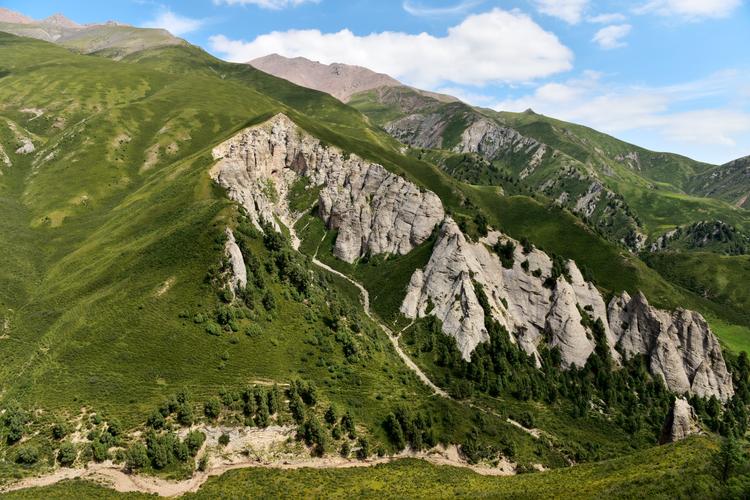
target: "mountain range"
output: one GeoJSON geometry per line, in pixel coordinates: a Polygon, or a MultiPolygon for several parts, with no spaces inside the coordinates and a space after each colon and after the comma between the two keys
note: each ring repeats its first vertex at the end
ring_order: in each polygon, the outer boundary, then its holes
{"type": "Polygon", "coordinates": [[[739,497],[750,492],[745,454],[750,398],[750,298],[745,285],[750,277],[747,157],[720,167],[638,147],[592,129],[538,114],[500,112],[414,88],[365,68],[271,55],[243,64],[227,63],[165,32],[111,24],[80,26],[59,15],[40,21],[0,9],[0,310],[0,491],[11,497],[111,496],[102,480],[119,492],[210,497],[375,495],[407,496],[486,495],[562,497],[739,497]]]}

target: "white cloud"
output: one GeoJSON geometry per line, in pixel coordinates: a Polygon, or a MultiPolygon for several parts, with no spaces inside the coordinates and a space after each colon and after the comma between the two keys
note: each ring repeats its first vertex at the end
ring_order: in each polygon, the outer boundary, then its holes
{"type": "Polygon", "coordinates": [[[229,39],[222,35],[209,37],[211,50],[230,61],[245,62],[274,52],[289,57],[301,56],[326,63],[338,62],[363,66],[392,76],[415,86],[431,89],[447,83],[474,85],[493,83],[523,82],[568,70],[572,67],[573,53],[552,33],[545,31],[528,16],[516,10],[508,11],[495,9],[487,13],[469,16],[459,24],[448,29],[447,35],[440,37],[426,33],[410,34],[399,32],[383,32],[360,36],[346,29],[335,33],[323,33],[318,30],[293,30],[282,32],[277,31],[262,35],[249,42],[229,39]]]}
{"type": "Polygon", "coordinates": [[[273,10],[278,10],[290,7],[295,7],[307,3],[319,3],[321,0],[214,0],[214,4],[241,5],[254,5],[263,8],[273,10]]]}
{"type": "Polygon", "coordinates": [[[162,8],[155,18],[149,21],[145,22],[142,26],[146,28],[159,28],[166,29],[175,36],[179,36],[196,31],[203,27],[205,23],[204,20],[195,19],[179,15],[167,8],[162,8]]]}
{"type": "Polygon", "coordinates": [[[597,31],[592,40],[598,44],[602,49],[611,49],[623,47],[627,44],[622,40],[630,33],[632,26],[628,24],[622,24],[607,26],[597,31]]]}
{"type": "Polygon", "coordinates": [[[652,143],[644,145],[659,149],[674,149],[693,153],[706,159],[722,162],[750,148],[750,111],[746,106],[706,107],[705,102],[719,96],[723,102],[730,101],[742,91],[737,82],[746,80],[743,75],[730,71],[713,75],[707,78],[677,85],[660,87],[612,86],[604,82],[601,74],[589,72],[579,78],[560,83],[551,83],[540,86],[530,95],[501,102],[492,107],[499,110],[520,111],[530,108],[549,116],[586,125],[607,133],[618,134],[624,133],[637,134],[652,143]]]}
{"type": "Polygon", "coordinates": [[[409,0],[405,0],[402,5],[403,9],[411,15],[428,17],[433,16],[454,15],[464,13],[483,2],[483,0],[464,0],[456,4],[440,7],[428,7],[418,3],[415,3],[409,0]]]}
{"type": "Polygon", "coordinates": [[[649,2],[636,9],[636,13],[648,13],[653,12],[665,16],[677,16],[695,20],[703,18],[720,18],[729,16],[735,9],[741,5],[743,0],[650,0],[649,2]]]}
{"type": "Polygon", "coordinates": [[[626,16],[620,13],[606,13],[587,17],[586,21],[590,23],[601,24],[606,24],[622,22],[626,19],[626,16]]]}
{"type": "Polygon", "coordinates": [[[537,10],[544,14],[559,18],[570,24],[577,24],[581,20],[583,13],[590,0],[534,0],[534,4],[537,10]]]}

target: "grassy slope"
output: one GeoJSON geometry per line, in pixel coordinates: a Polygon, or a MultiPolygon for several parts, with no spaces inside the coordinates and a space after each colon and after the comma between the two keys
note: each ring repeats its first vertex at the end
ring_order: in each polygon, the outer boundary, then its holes
{"type": "MultiPolygon", "coordinates": [[[[223,388],[238,389],[255,380],[287,381],[295,376],[316,381],[325,399],[346,408],[382,442],[385,438],[379,424],[396,405],[406,404],[435,415],[451,414],[454,424],[435,423],[439,438],[457,443],[470,431],[474,410],[434,397],[399,360],[383,333],[363,318],[369,334],[360,340],[366,356],[352,365],[339,349],[317,341],[317,335],[328,330],[324,318],[315,314],[308,320],[308,307],[289,298],[281,285],[274,285],[278,312],[261,323],[262,336],[227,335],[213,336],[189,319],[197,313],[211,313],[218,299],[204,280],[207,271],[223,254],[215,238],[235,216],[234,207],[208,177],[211,147],[240,128],[283,110],[327,139],[356,151],[359,143],[380,152],[361,115],[324,94],[306,91],[248,68],[225,64],[219,69],[237,72],[223,80],[204,70],[213,61],[208,55],[194,61],[162,58],[173,70],[186,63],[196,65],[196,74],[177,78],[147,64],[127,64],[89,56],[79,56],[45,43],[0,35],[0,64],[10,72],[0,89],[1,115],[34,135],[40,158],[55,150],[57,157],[34,167],[32,158],[11,154],[14,164],[0,179],[0,201],[5,209],[0,238],[4,251],[0,292],[0,328],[10,319],[0,352],[0,392],[4,401],[15,399],[26,407],[41,407],[58,414],[73,416],[84,406],[121,419],[126,426],[139,425],[160,402],[187,386],[198,403],[223,388]],[[38,120],[19,110],[30,106],[46,110],[38,120]],[[54,126],[62,118],[67,124],[63,131],[54,126]],[[262,95],[256,88],[267,88],[274,96],[262,95]]],[[[528,435],[493,417],[492,427],[519,443],[519,458],[561,464],[560,456],[539,449],[528,435]]],[[[359,300],[349,287],[338,280],[331,281],[342,300],[359,300]]],[[[183,54],[177,49],[160,53],[183,54]]]]}
{"type": "MultiPolygon", "coordinates": [[[[292,498],[314,497],[339,498],[361,497],[370,498],[396,497],[401,498],[446,498],[453,497],[534,498],[719,498],[729,493],[716,484],[711,458],[716,448],[715,443],[705,438],[693,438],[681,443],[655,448],[629,456],[594,464],[547,472],[505,477],[481,476],[465,469],[433,465],[415,460],[406,460],[365,468],[316,470],[310,469],[293,470],[247,469],[232,471],[211,479],[195,494],[190,494],[185,498],[253,498],[282,496],[292,498]]],[[[45,488],[10,493],[7,498],[17,499],[36,498],[42,494],[45,498],[68,499],[95,496],[99,498],[146,498],[143,494],[119,494],[88,482],[72,481],[45,488]]]]}

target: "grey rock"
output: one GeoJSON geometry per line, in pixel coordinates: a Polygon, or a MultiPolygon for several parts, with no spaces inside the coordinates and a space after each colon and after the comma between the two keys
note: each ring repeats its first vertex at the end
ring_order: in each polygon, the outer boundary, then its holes
{"type": "Polygon", "coordinates": [[[319,189],[319,214],[329,228],[338,231],[333,254],[350,263],[367,254],[405,254],[429,238],[434,228],[445,217],[442,203],[435,193],[420,190],[416,185],[388,171],[382,166],[324,145],[317,139],[300,129],[287,117],[280,114],[263,124],[245,129],[213,150],[214,158],[218,160],[211,172],[212,177],[228,191],[230,198],[242,204],[257,227],[263,219],[279,230],[277,220],[289,226],[295,218],[288,208],[287,197],[290,188],[299,176],[307,177],[310,185],[319,189]]]}
{"type": "Polygon", "coordinates": [[[671,312],[660,310],[651,306],[641,292],[631,298],[626,292],[612,299],[608,308],[610,327],[626,357],[642,354],[646,356],[651,373],[662,378],[669,389],[678,394],[696,394],[703,397],[715,396],[722,401],[727,401],[734,393],[731,376],[727,369],[718,340],[702,316],[697,312],[681,309],[671,312]]]}
{"type": "Polygon", "coordinates": [[[662,430],[659,442],[662,444],[673,443],[686,438],[691,435],[699,433],[700,429],[697,417],[693,408],[685,398],[676,398],[668,415],[662,430]]]}
{"type": "Polygon", "coordinates": [[[247,271],[243,256],[231,229],[227,228],[225,230],[227,238],[225,245],[225,252],[228,257],[231,269],[230,284],[235,293],[245,288],[247,284],[247,271]]]}

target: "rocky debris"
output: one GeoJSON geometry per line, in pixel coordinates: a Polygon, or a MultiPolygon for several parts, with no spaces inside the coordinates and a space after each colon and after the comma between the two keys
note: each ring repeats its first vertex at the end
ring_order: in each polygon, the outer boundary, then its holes
{"type": "Polygon", "coordinates": [[[429,114],[411,114],[397,120],[387,123],[384,127],[385,131],[402,143],[418,148],[439,149],[443,147],[443,133],[447,125],[443,117],[437,113],[429,114]]]}
{"type": "Polygon", "coordinates": [[[651,307],[641,292],[632,298],[624,291],[620,296],[613,298],[608,307],[610,327],[623,353],[628,357],[635,355],[646,355],[651,373],[662,378],[669,389],[678,394],[695,394],[702,397],[714,396],[725,402],[734,394],[731,375],[726,366],[719,342],[702,316],[696,312],[678,308],[672,313],[651,307]]]}
{"type": "Polygon", "coordinates": [[[277,219],[288,226],[293,219],[287,201],[287,193],[299,176],[305,177],[311,186],[319,188],[319,214],[329,228],[339,231],[334,246],[334,255],[349,263],[367,254],[405,254],[429,238],[434,228],[445,217],[442,203],[435,193],[422,191],[415,185],[388,171],[380,165],[368,162],[354,155],[347,155],[337,148],[322,145],[319,140],[298,128],[288,117],[279,114],[264,124],[246,129],[213,150],[214,158],[219,161],[212,170],[211,176],[228,191],[230,198],[242,204],[257,228],[264,220],[279,230],[277,219]]]}
{"type": "Polygon", "coordinates": [[[0,161],[7,167],[11,167],[12,163],[6,152],[1,143],[0,145],[0,161]]]}
{"type": "Polygon", "coordinates": [[[691,435],[699,433],[700,429],[697,417],[693,408],[685,398],[676,398],[663,426],[659,442],[661,444],[673,443],[686,438],[691,435]]]}
{"type": "Polygon", "coordinates": [[[622,163],[626,163],[628,167],[632,170],[641,171],[641,163],[639,154],[635,151],[632,151],[625,154],[620,154],[615,156],[615,160],[622,163]]]}
{"type": "Polygon", "coordinates": [[[596,181],[591,183],[586,193],[577,200],[574,210],[577,213],[587,217],[591,217],[596,209],[605,187],[600,182],[596,181]]]}
{"type": "Polygon", "coordinates": [[[262,71],[284,79],[301,86],[325,92],[346,103],[354,94],[376,88],[402,86],[400,82],[385,74],[375,72],[363,67],[336,63],[328,65],[301,57],[289,58],[276,54],[272,54],[252,60],[248,64],[262,71]]]}
{"type": "Polygon", "coordinates": [[[227,238],[225,245],[225,252],[228,258],[231,269],[230,283],[233,291],[236,292],[245,288],[247,284],[247,271],[242,253],[238,245],[231,229],[226,228],[225,231],[227,238]]]}
{"type": "Polygon", "coordinates": [[[455,338],[464,359],[469,360],[474,349],[479,343],[489,339],[484,320],[485,312],[505,328],[524,350],[539,360],[538,347],[549,332],[552,345],[560,348],[564,366],[583,365],[595,346],[581,320],[580,308],[606,322],[604,302],[591,284],[585,282],[573,262],[568,263],[572,271],[571,284],[560,276],[552,290],[543,285],[552,272],[552,261],[544,252],[534,249],[525,255],[519,243],[498,232],[494,231],[480,242],[474,243],[467,240],[454,221],[448,217],[442,225],[431,257],[425,269],[414,271],[400,312],[411,319],[433,314],[443,322],[443,331],[455,338]],[[488,249],[488,245],[494,245],[498,240],[515,244],[512,268],[505,268],[497,255],[488,249]],[[481,286],[491,310],[484,311],[476,294],[475,283],[481,286]],[[528,270],[523,269],[523,261],[528,261],[528,270]]]}
{"type": "Polygon", "coordinates": [[[33,153],[35,151],[35,147],[33,143],[29,138],[24,137],[20,139],[22,145],[15,150],[15,153],[18,154],[24,155],[33,153]]]}
{"type": "Polygon", "coordinates": [[[509,152],[516,153],[522,152],[529,156],[528,167],[533,171],[541,162],[548,147],[533,138],[523,136],[517,131],[511,128],[501,126],[495,122],[487,119],[482,118],[476,120],[463,131],[459,144],[454,148],[454,152],[465,153],[477,153],[490,161],[501,157],[509,152]]]}

